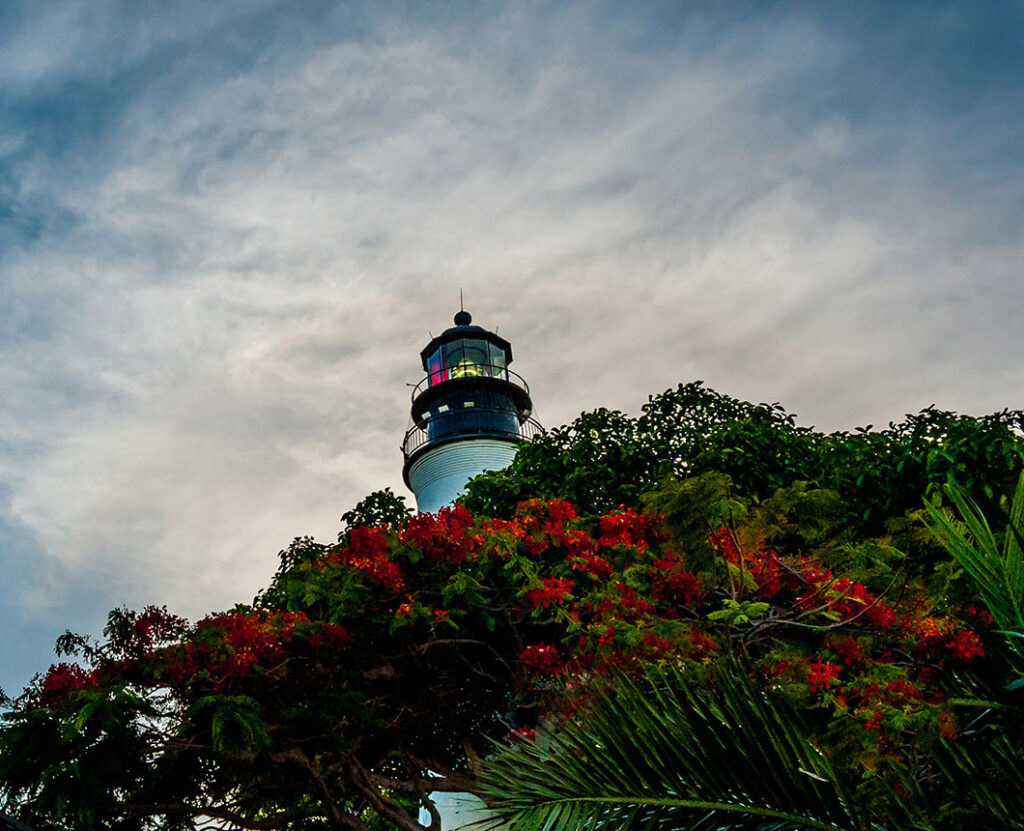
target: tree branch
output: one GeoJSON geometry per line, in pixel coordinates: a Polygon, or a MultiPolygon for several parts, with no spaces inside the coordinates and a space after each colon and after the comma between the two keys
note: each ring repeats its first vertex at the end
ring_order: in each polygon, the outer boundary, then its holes
{"type": "Polygon", "coordinates": [[[273,831],[277,829],[288,828],[293,821],[308,818],[316,815],[316,811],[304,810],[283,811],[271,817],[259,820],[248,818],[232,810],[223,807],[207,806],[195,806],[173,803],[164,803],[144,804],[126,803],[120,807],[126,813],[139,816],[198,817],[205,816],[230,822],[239,827],[253,831],[273,831]]]}

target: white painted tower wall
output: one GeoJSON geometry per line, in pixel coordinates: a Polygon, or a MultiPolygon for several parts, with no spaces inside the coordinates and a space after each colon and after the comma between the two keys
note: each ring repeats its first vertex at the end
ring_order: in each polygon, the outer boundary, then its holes
{"type": "MultiPolygon", "coordinates": [[[[518,447],[517,443],[490,438],[478,437],[444,444],[427,451],[410,466],[408,473],[410,486],[416,497],[419,512],[434,512],[453,503],[462,492],[470,479],[487,470],[502,470],[511,463],[518,447]]],[[[466,793],[430,793],[442,818],[442,831],[454,831],[491,818],[492,814],[477,796],[466,793]]],[[[421,824],[430,825],[430,815],[422,808],[418,819],[421,824]]]]}
{"type": "Polygon", "coordinates": [[[413,462],[408,471],[409,484],[416,497],[419,512],[435,512],[441,508],[452,504],[462,493],[469,480],[487,470],[500,470],[509,466],[515,455],[518,446],[515,442],[480,437],[463,439],[440,445],[425,452],[413,462]]]}

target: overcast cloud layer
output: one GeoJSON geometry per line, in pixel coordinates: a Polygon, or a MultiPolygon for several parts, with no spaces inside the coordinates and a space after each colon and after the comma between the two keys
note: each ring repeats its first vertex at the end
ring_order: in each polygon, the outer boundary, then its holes
{"type": "Polygon", "coordinates": [[[192,617],[250,599],[276,568],[276,552],[298,534],[334,539],[340,514],[372,489],[402,488],[399,449],[421,346],[450,323],[461,287],[476,321],[510,338],[543,422],[554,425],[600,405],[637,412],[647,395],[695,378],[736,397],[781,402],[805,423],[832,430],[884,423],[930,404],[977,414],[1024,405],[1021,218],[1024,199],[1024,8],[1020,3],[348,3],[247,2],[48,2],[5,3],[0,13],[0,384],[0,684],[11,693],[50,662],[51,642],[65,627],[97,632],[109,607],[157,602],[192,617]]]}

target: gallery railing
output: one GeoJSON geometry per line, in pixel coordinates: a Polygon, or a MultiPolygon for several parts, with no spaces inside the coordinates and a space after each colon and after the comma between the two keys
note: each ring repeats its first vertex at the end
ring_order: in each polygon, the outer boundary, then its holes
{"type": "Polygon", "coordinates": [[[491,437],[521,441],[527,441],[544,432],[544,428],[531,417],[520,421],[515,412],[504,409],[474,407],[462,408],[435,414],[420,424],[415,424],[406,432],[402,447],[403,453],[406,460],[427,443],[440,443],[467,437],[491,437]]]}

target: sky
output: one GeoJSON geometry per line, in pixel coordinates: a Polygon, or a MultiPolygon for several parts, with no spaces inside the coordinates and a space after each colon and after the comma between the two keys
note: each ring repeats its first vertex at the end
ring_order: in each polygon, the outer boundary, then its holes
{"type": "Polygon", "coordinates": [[[886,424],[931,404],[976,415],[1024,405],[1024,239],[1024,4],[1017,2],[577,2],[418,2],[11,0],[0,5],[0,593],[0,687],[13,694],[51,663],[53,640],[66,629],[97,634],[110,608],[157,603],[192,618],[250,600],[277,567],[277,552],[298,535],[334,540],[342,512],[383,486],[403,494],[400,446],[423,345],[450,324],[462,291],[475,321],[513,341],[517,369],[531,384],[537,418],[553,427],[601,405],[636,414],[649,395],[697,378],[736,398],[781,403],[805,425],[831,430],[886,424]]]}

